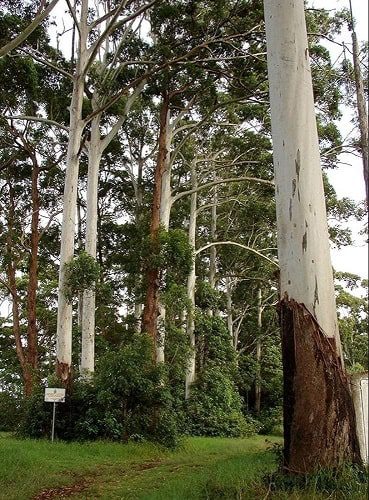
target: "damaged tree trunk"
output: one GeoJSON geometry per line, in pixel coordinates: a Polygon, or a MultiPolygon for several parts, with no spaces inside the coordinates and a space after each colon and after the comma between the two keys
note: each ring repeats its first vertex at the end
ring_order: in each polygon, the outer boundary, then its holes
{"type": "Polygon", "coordinates": [[[349,387],[349,380],[337,355],[334,339],[327,336],[305,306],[285,297],[280,304],[284,374],[284,433],[285,441],[284,458],[286,470],[296,473],[305,473],[320,467],[336,467],[346,462],[360,463],[360,452],[356,432],[355,416],[352,398],[349,387]]]}
{"type": "Polygon", "coordinates": [[[303,0],[264,0],[271,110],[276,193],[278,249],[280,268],[281,314],[284,378],[284,424],[285,444],[284,457],[286,470],[301,473],[309,472],[320,466],[335,467],[345,461],[360,462],[353,406],[347,378],[344,372],[340,340],[338,330],[328,232],[311,77],[303,0]]]}

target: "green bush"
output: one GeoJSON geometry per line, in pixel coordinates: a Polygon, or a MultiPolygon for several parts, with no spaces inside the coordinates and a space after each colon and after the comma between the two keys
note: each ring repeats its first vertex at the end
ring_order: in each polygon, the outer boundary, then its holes
{"type": "Polygon", "coordinates": [[[235,385],[230,379],[220,368],[213,366],[203,370],[191,391],[191,396],[188,402],[188,408],[189,426],[191,434],[195,435],[216,436],[232,437],[245,436],[249,436],[255,433],[258,429],[257,422],[248,416],[246,418],[242,413],[242,402],[235,385]]]}
{"type": "MultiPolygon", "coordinates": [[[[175,414],[172,408],[172,399],[165,383],[165,372],[163,368],[155,365],[152,360],[152,340],[146,335],[136,335],[129,344],[103,356],[99,363],[97,374],[92,383],[75,380],[65,402],[57,405],[57,415],[54,434],[61,440],[93,440],[99,438],[124,441],[131,439],[150,439],[172,447],[177,443],[178,435],[175,414]]],[[[52,404],[43,402],[43,389],[39,389],[28,401],[20,431],[25,436],[37,438],[51,435],[52,404]]]]}
{"type": "Polygon", "coordinates": [[[95,284],[99,277],[100,271],[100,266],[93,257],[84,251],[82,251],[77,257],[73,258],[70,262],[65,265],[66,281],[64,292],[66,299],[71,303],[78,293],[87,290],[95,289],[95,284]]]}
{"type": "Polygon", "coordinates": [[[278,407],[262,410],[258,418],[261,426],[259,432],[261,434],[270,434],[274,432],[280,433],[281,432],[283,417],[283,411],[282,407],[278,407]]]}
{"type": "Polygon", "coordinates": [[[17,425],[18,425],[21,418],[22,407],[21,402],[9,393],[4,391],[5,392],[0,392],[0,432],[8,432],[16,430],[17,425]]]}

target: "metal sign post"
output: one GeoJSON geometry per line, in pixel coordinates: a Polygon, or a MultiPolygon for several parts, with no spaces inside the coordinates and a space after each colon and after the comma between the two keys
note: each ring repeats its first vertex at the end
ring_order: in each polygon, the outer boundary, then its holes
{"type": "Polygon", "coordinates": [[[61,402],[65,402],[65,389],[61,388],[45,388],[45,399],[44,397],[45,402],[52,402],[53,404],[52,430],[51,437],[51,441],[54,442],[55,426],[56,407],[56,403],[61,402]]]}
{"type": "Polygon", "coordinates": [[[54,438],[55,424],[56,406],[56,402],[53,402],[53,413],[52,424],[52,428],[51,441],[54,442],[54,438]]]}

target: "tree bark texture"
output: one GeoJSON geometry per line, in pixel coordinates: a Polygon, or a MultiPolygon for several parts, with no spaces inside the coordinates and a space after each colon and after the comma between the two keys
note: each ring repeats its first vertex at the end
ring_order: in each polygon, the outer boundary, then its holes
{"type": "MultiPolygon", "coordinates": [[[[169,98],[166,94],[163,99],[160,115],[159,148],[155,171],[153,200],[151,217],[150,232],[150,238],[154,251],[158,244],[158,237],[161,221],[162,186],[163,176],[168,166],[169,149],[168,146],[168,136],[170,131],[169,116],[169,98]]],[[[147,289],[144,308],[142,326],[142,331],[147,333],[152,337],[154,346],[154,357],[156,358],[158,328],[160,276],[160,268],[153,266],[148,267],[146,274],[147,289]]]]}
{"type": "Polygon", "coordinates": [[[294,473],[306,473],[321,467],[337,467],[346,462],[361,463],[360,452],[356,432],[355,413],[348,379],[337,353],[334,339],[327,337],[305,306],[285,297],[281,302],[280,310],[284,375],[284,463],[287,470],[294,473]]]}
{"type": "Polygon", "coordinates": [[[348,383],[344,371],[338,329],[330,251],[314,104],[303,0],[264,0],[264,9],[267,39],[268,72],[271,109],[274,166],[275,170],[278,247],[280,270],[281,311],[284,382],[285,468],[295,472],[308,472],[320,466],[335,467],[345,460],[358,461],[358,448],[353,409],[348,383]]]}

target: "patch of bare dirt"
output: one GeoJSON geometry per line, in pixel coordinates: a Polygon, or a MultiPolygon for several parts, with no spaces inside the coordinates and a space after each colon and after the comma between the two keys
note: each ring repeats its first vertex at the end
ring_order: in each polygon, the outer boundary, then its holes
{"type": "MultiPolygon", "coordinates": [[[[32,500],[47,500],[72,497],[88,489],[94,481],[97,476],[103,476],[104,474],[101,468],[94,473],[87,474],[83,477],[79,475],[75,475],[77,479],[75,483],[67,486],[45,489],[32,498],[32,500]]],[[[125,475],[130,472],[143,472],[158,467],[163,463],[159,460],[155,460],[133,465],[128,469],[121,470],[121,474],[125,475]]],[[[115,464],[111,466],[115,469],[116,465],[115,464]]]]}

